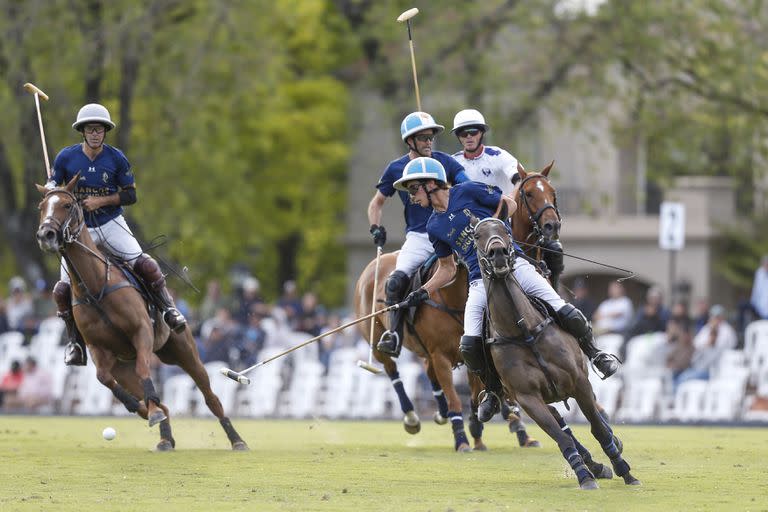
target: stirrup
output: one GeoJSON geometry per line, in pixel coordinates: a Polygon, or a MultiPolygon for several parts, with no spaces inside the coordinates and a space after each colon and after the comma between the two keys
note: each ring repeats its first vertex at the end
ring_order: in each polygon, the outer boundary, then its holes
{"type": "Polygon", "coordinates": [[[376,346],[377,350],[394,357],[398,357],[401,350],[401,344],[399,338],[399,334],[395,331],[385,331],[376,346]]]}
{"type": "Polygon", "coordinates": [[[177,309],[172,307],[173,308],[169,308],[164,312],[163,317],[165,321],[174,333],[179,333],[183,332],[186,327],[187,323],[185,318],[177,309]]]}
{"type": "Polygon", "coordinates": [[[500,399],[496,393],[486,390],[482,390],[478,396],[480,402],[478,406],[477,415],[479,421],[485,423],[492,419],[494,415],[500,411],[500,399]]]}
{"type": "Polygon", "coordinates": [[[590,361],[592,368],[599,377],[604,381],[618,371],[621,362],[617,356],[604,352],[598,352],[590,361]]]}
{"type": "Polygon", "coordinates": [[[78,343],[74,341],[70,341],[65,348],[65,357],[64,361],[66,366],[87,366],[87,355],[83,347],[78,343]]]}

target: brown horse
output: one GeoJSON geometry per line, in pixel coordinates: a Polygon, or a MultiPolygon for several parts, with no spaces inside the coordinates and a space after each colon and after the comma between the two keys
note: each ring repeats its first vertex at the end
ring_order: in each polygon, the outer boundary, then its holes
{"type": "Polygon", "coordinates": [[[84,222],[83,211],[74,194],[79,174],[64,186],[49,190],[37,184],[43,198],[39,207],[41,211],[37,239],[42,251],[62,254],[72,277],[73,311],[75,321],[90,351],[97,370],[97,378],[105,386],[131,411],[148,420],[150,427],[159,423],[161,439],[156,448],[161,451],[172,450],[175,446],[170,425],[168,408],[161,402],[150,375],[150,359],[153,352],[165,363],[177,365],[190,375],[204,396],[207,406],[219,420],[235,451],[249,449],[225,415],[220,400],[212,391],[207,373],[200,359],[195,342],[188,328],[178,334],[171,332],[156,308],[148,308],[142,295],[131,283],[122,271],[95,245],[84,222]]]}
{"type": "Polygon", "coordinates": [[[539,172],[527,172],[518,163],[518,175],[520,176],[519,191],[515,199],[519,205],[511,217],[514,239],[521,245],[525,254],[537,261],[545,260],[551,273],[549,277],[553,286],[556,290],[559,276],[563,269],[562,262],[562,256],[551,250],[549,245],[559,238],[561,223],[561,216],[557,206],[557,198],[556,191],[550,182],[548,176],[554,164],[554,161],[539,172]]]}
{"type": "Polygon", "coordinates": [[[511,237],[504,223],[497,219],[489,218],[478,221],[473,219],[474,237],[488,300],[489,325],[491,334],[490,347],[493,362],[500,376],[507,396],[518,402],[530,417],[551,437],[556,441],[563,455],[575,472],[582,489],[597,489],[596,476],[590,469],[591,456],[575,439],[560,415],[549,403],[574,398],[590,424],[592,433],[610,459],[615,472],[628,484],[635,485],[641,483],[631,475],[629,464],[622,458],[620,442],[599,412],[588,376],[587,364],[576,339],[559,328],[530,302],[512,273],[515,254],[511,237]]]}

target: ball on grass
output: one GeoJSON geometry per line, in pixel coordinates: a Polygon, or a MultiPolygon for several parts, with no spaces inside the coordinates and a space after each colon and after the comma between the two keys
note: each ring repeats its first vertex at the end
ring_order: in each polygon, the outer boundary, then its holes
{"type": "Polygon", "coordinates": [[[102,435],[104,439],[109,441],[113,440],[116,436],[116,432],[114,428],[110,427],[108,427],[103,430],[102,435]]]}

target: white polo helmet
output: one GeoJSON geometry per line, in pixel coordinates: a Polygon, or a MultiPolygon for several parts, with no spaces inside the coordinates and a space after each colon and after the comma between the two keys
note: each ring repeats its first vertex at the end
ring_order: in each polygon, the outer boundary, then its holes
{"type": "Polygon", "coordinates": [[[483,115],[477,109],[466,109],[460,111],[455,115],[453,125],[451,132],[454,133],[465,127],[474,126],[478,127],[487,132],[490,128],[486,123],[483,115]]]}
{"type": "Polygon", "coordinates": [[[403,120],[400,128],[401,134],[401,138],[404,142],[410,136],[423,130],[434,129],[436,134],[437,134],[443,131],[445,127],[436,123],[432,116],[430,114],[423,112],[414,112],[407,115],[403,120]]]}
{"type": "Polygon", "coordinates": [[[443,183],[447,183],[446,171],[441,163],[435,159],[428,157],[419,157],[410,161],[405,167],[403,171],[402,177],[393,184],[394,188],[407,192],[406,183],[410,181],[430,179],[443,183]]]}
{"type": "Polygon", "coordinates": [[[76,122],[71,126],[76,130],[80,132],[84,124],[93,123],[100,123],[106,126],[106,131],[113,129],[116,125],[112,121],[108,110],[103,105],[92,103],[83,106],[78,112],[76,122]]]}

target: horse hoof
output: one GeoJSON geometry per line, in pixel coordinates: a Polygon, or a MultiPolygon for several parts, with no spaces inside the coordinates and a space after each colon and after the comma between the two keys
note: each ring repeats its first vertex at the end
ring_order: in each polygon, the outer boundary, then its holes
{"type": "Polygon", "coordinates": [[[488,451],[488,447],[482,442],[476,442],[473,450],[476,451],[481,451],[483,452],[488,451]]]}
{"type": "Polygon", "coordinates": [[[157,424],[167,419],[167,417],[162,410],[158,410],[149,416],[149,427],[152,427],[157,424]]]}
{"type": "Polygon", "coordinates": [[[405,416],[403,421],[406,432],[410,434],[414,435],[420,432],[421,427],[420,420],[417,414],[413,411],[409,411],[405,416]]]}
{"type": "Polygon", "coordinates": [[[174,450],[174,446],[172,442],[170,440],[162,439],[157,445],[156,447],[157,451],[163,452],[172,451],[174,450]]]}
{"type": "Polygon", "coordinates": [[[249,447],[248,446],[243,440],[235,442],[232,445],[232,450],[235,451],[249,451],[249,447]]]}
{"type": "Polygon", "coordinates": [[[626,485],[638,485],[636,486],[642,485],[640,481],[630,474],[628,473],[623,477],[626,485]]]}
{"type": "Polygon", "coordinates": [[[520,446],[522,447],[533,448],[537,448],[541,447],[541,443],[539,441],[532,438],[529,438],[525,443],[520,446]]]}
{"type": "Polygon", "coordinates": [[[600,463],[594,463],[592,464],[588,464],[588,469],[592,472],[596,479],[613,479],[613,473],[610,467],[600,463]]]}
{"type": "Polygon", "coordinates": [[[456,448],[456,452],[461,453],[468,453],[472,451],[472,448],[466,443],[462,443],[456,448]]]}
{"type": "Polygon", "coordinates": [[[597,482],[593,479],[588,478],[583,482],[580,485],[580,489],[583,490],[594,490],[599,489],[597,482]]]}
{"type": "Polygon", "coordinates": [[[439,412],[435,412],[433,418],[434,422],[439,425],[443,425],[447,423],[448,419],[440,414],[439,412]]]}

